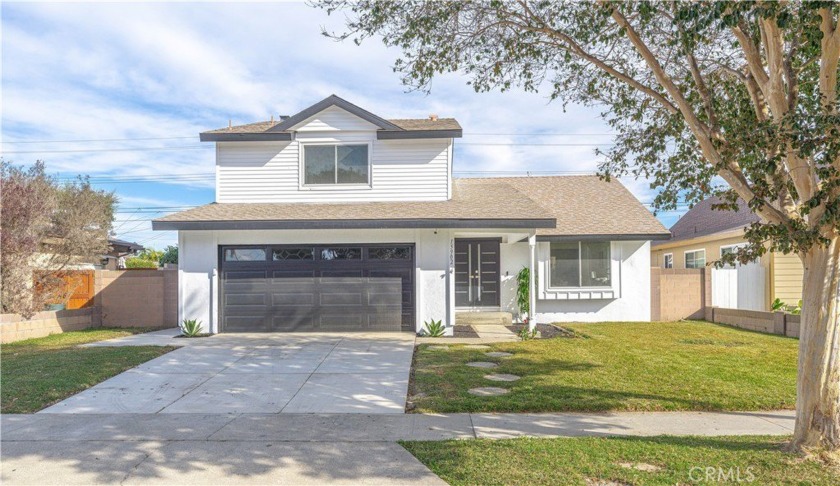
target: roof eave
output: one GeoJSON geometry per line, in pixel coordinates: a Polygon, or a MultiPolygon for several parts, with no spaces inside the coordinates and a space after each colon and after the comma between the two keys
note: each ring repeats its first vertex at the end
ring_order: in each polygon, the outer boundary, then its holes
{"type": "Polygon", "coordinates": [[[605,240],[614,241],[636,241],[665,240],[670,238],[670,233],[613,233],[611,234],[580,234],[558,235],[537,235],[537,241],[601,241],[605,240]]]}
{"type": "Polygon", "coordinates": [[[463,129],[453,129],[451,130],[405,130],[401,131],[381,130],[377,131],[377,139],[382,140],[407,139],[420,139],[443,138],[461,138],[463,135],[463,129]]]}
{"type": "Polygon", "coordinates": [[[443,218],[417,218],[415,219],[383,219],[323,220],[220,220],[186,221],[152,220],[152,229],[156,231],[187,230],[262,230],[277,229],[284,230],[307,229],[380,229],[403,228],[454,228],[477,229],[508,228],[556,228],[556,220],[547,218],[525,219],[465,219],[443,218]]]}
{"type": "Polygon", "coordinates": [[[291,141],[293,137],[291,132],[273,132],[269,133],[265,132],[253,133],[225,133],[203,132],[200,135],[200,142],[237,142],[260,141],[291,141]]]}

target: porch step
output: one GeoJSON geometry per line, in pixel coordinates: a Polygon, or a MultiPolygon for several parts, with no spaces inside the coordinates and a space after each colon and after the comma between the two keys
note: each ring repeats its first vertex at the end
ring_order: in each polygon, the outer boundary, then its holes
{"type": "Polygon", "coordinates": [[[456,312],[456,325],[468,325],[472,326],[479,325],[498,325],[507,326],[512,324],[512,314],[508,312],[456,312]]]}

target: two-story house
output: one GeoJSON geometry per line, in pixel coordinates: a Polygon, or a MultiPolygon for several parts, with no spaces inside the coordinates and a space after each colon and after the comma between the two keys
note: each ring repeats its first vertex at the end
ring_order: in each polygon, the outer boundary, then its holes
{"type": "Polygon", "coordinates": [[[216,143],[216,202],[154,220],[153,229],[179,231],[179,317],[204,321],[211,332],[266,331],[420,331],[428,320],[443,320],[450,332],[459,312],[496,311],[516,313],[516,276],[524,266],[531,269],[531,323],[565,321],[650,320],[650,240],[669,237],[669,233],[618,181],[607,182],[592,176],[452,179],[456,139],[462,137],[462,128],[454,118],[385,119],[333,95],[293,116],[201,133],[201,141],[216,143]]]}

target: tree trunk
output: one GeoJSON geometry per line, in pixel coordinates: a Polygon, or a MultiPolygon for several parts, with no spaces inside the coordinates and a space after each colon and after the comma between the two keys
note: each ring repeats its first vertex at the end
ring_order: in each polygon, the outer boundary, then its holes
{"type": "Polygon", "coordinates": [[[803,290],[799,350],[795,433],[792,444],[794,449],[805,452],[826,451],[836,454],[840,449],[840,238],[834,237],[828,247],[814,247],[802,257],[804,267],[803,290]]]}

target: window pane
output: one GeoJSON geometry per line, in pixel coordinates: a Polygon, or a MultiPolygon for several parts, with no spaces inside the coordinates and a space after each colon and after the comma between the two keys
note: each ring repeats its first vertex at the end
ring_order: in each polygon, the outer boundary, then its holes
{"type": "Polygon", "coordinates": [[[685,252],[685,268],[705,268],[705,250],[698,250],[700,251],[685,252]]]}
{"type": "Polygon", "coordinates": [[[404,259],[410,259],[411,257],[410,247],[376,247],[368,249],[368,257],[371,259],[385,260],[404,259]]]}
{"type": "Polygon", "coordinates": [[[304,184],[335,184],[335,146],[331,145],[322,146],[320,145],[311,145],[309,146],[304,146],[304,184]]]}
{"type": "Polygon", "coordinates": [[[668,269],[669,268],[673,268],[673,255],[671,254],[668,254],[664,255],[664,268],[668,269]]]}
{"type": "Polygon", "coordinates": [[[260,248],[241,248],[237,249],[225,249],[225,261],[238,261],[242,262],[255,261],[262,261],[266,260],[266,253],[264,249],[260,248]]]}
{"type": "Polygon", "coordinates": [[[550,286],[555,287],[576,287],[580,286],[579,276],[580,278],[579,246],[578,242],[552,242],[550,248],[550,286]]]}
{"type": "Polygon", "coordinates": [[[338,183],[359,184],[364,184],[368,183],[368,145],[350,145],[346,146],[337,146],[337,159],[338,183]]]}
{"type": "Polygon", "coordinates": [[[277,249],[273,250],[272,255],[274,261],[291,260],[313,260],[313,248],[286,248],[284,249],[277,249]]]}
{"type": "Polygon", "coordinates": [[[599,287],[610,286],[611,282],[610,267],[610,242],[581,242],[581,283],[583,287],[599,287]]]}
{"type": "Polygon", "coordinates": [[[338,260],[361,259],[361,248],[340,248],[334,247],[332,248],[325,248],[321,249],[321,260],[338,260]]]}

